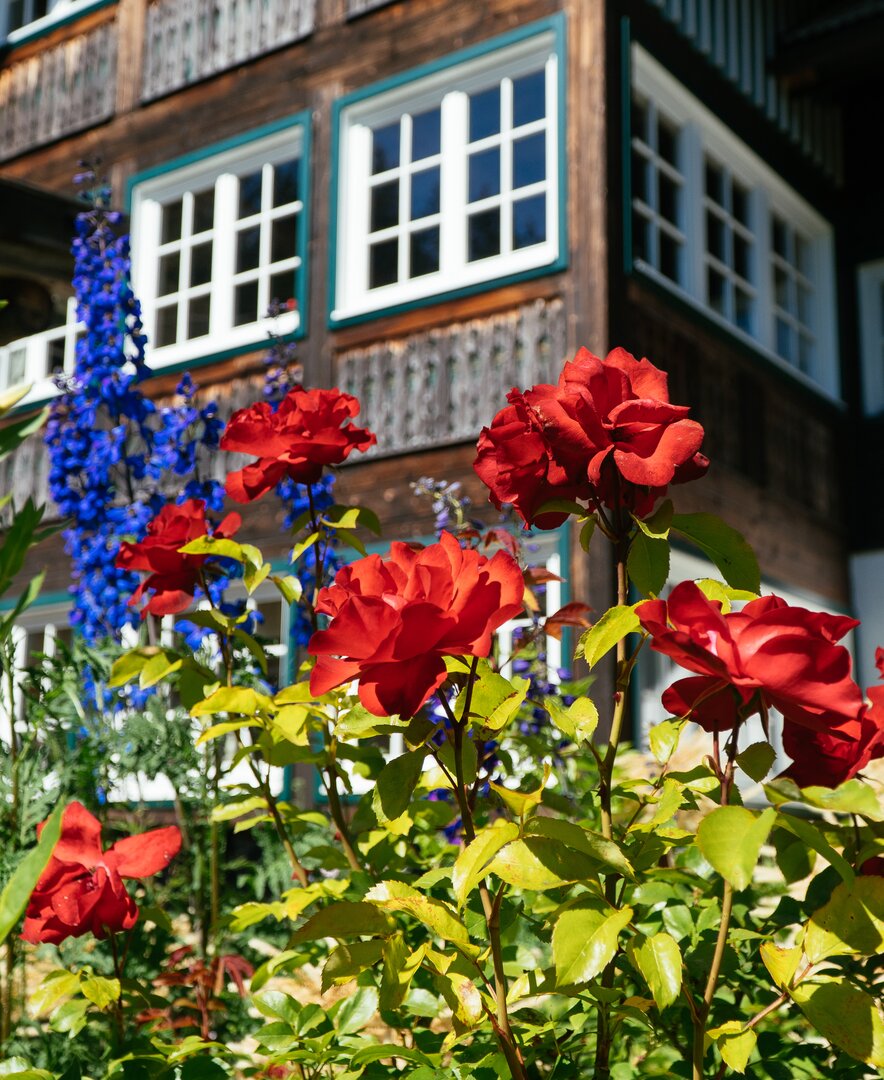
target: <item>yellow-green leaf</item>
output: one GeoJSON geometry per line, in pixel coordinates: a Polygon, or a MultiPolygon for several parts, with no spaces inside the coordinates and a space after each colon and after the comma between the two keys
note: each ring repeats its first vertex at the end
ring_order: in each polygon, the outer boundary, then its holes
{"type": "Polygon", "coordinates": [[[598,862],[580,852],[566,846],[559,841],[543,837],[528,837],[523,840],[516,840],[505,846],[488,866],[488,871],[507,883],[522,889],[541,891],[577,881],[595,879],[598,871],[598,862]]]}
{"type": "Polygon", "coordinates": [[[776,818],[776,811],[769,807],[759,816],[739,806],[724,806],[716,809],[701,822],[697,834],[697,843],[704,856],[717,872],[737,890],[745,889],[751,881],[759,856],[761,848],[768,836],[776,818]]]}
{"type": "Polygon", "coordinates": [[[665,719],[652,727],[649,733],[649,742],[650,748],[656,760],[662,764],[667,763],[677,747],[681,734],[686,722],[684,719],[673,719],[665,719]]]}
{"type": "Polygon", "coordinates": [[[322,971],[321,990],[324,994],[331,986],[343,984],[352,980],[363,971],[371,967],[381,959],[384,946],[384,939],[374,938],[367,941],[352,942],[340,945],[330,953],[322,971]]]}
{"type": "Polygon", "coordinates": [[[343,938],[373,935],[385,936],[395,930],[395,922],[371,903],[341,901],[325,907],[310,918],[293,936],[292,943],[317,940],[328,937],[343,938]]]}
{"type": "Polygon", "coordinates": [[[619,935],[632,918],[632,910],[629,906],[618,911],[590,903],[581,903],[565,910],[557,917],[552,936],[552,945],[557,982],[560,986],[586,982],[598,976],[614,956],[617,950],[619,935]]]}
{"type": "Polygon", "coordinates": [[[823,977],[802,982],[791,991],[791,995],[812,1025],[831,1043],[843,1050],[855,1059],[880,1068],[884,1067],[884,1016],[873,998],[845,980],[823,977]]]}
{"type": "Polygon", "coordinates": [[[592,667],[624,638],[639,629],[640,625],[634,606],[621,605],[610,608],[581,638],[580,647],[588,665],[592,667]]]}
{"type": "Polygon", "coordinates": [[[470,946],[468,930],[450,907],[441,901],[424,896],[415,889],[402,882],[394,881],[384,881],[370,889],[365,895],[365,899],[369,904],[376,905],[390,911],[399,911],[407,913],[420,921],[439,937],[462,946],[470,946]]]}
{"type": "Polygon", "coordinates": [[[273,700],[251,688],[235,687],[221,687],[212,693],[209,697],[198,703],[191,710],[192,716],[214,715],[223,712],[254,716],[260,713],[269,713],[273,711],[273,700]]]}
{"type": "Polygon", "coordinates": [[[487,873],[486,868],[491,859],[508,843],[518,838],[520,829],[513,823],[501,821],[498,825],[481,830],[471,842],[463,848],[456,861],[452,873],[452,882],[458,907],[462,908],[469,894],[487,873]]]}
{"type": "Polygon", "coordinates": [[[577,742],[590,740],[596,729],[599,721],[598,709],[591,699],[584,697],[577,698],[570,706],[566,707],[553,697],[548,697],[542,704],[554,723],[564,735],[577,742]]]}
{"type": "Polygon", "coordinates": [[[535,810],[542,800],[543,791],[551,773],[551,769],[548,763],[544,765],[544,775],[540,786],[531,792],[523,793],[491,782],[490,786],[512,812],[523,819],[535,810]]]}
{"type": "Polygon", "coordinates": [[[636,946],[632,954],[636,965],[648,984],[658,1009],[662,1010],[676,1001],[680,994],[682,982],[682,958],[678,944],[668,933],[662,932],[649,937],[636,946]]]}
{"type": "Polygon", "coordinates": [[[99,1008],[103,1010],[119,1000],[121,995],[121,985],[119,980],[115,978],[107,978],[95,975],[80,976],[80,989],[84,997],[99,1008]]]}
{"type": "Polygon", "coordinates": [[[809,960],[815,964],[830,956],[854,954],[872,956],[884,952],[884,878],[877,876],[857,876],[851,886],[841,883],[834,889],[828,902],[811,916],[807,926],[804,942],[804,950],[809,960]]]}
{"type": "Polygon", "coordinates": [[[764,941],[759,948],[762,960],[776,986],[783,990],[790,985],[795,974],[803,952],[802,947],[782,948],[769,941],[764,941]]]}
{"type": "Polygon", "coordinates": [[[708,1037],[714,1039],[723,1060],[729,1067],[740,1074],[744,1073],[751,1055],[756,1046],[757,1038],[754,1029],[742,1030],[743,1024],[739,1021],[729,1021],[723,1025],[707,1032],[708,1037]]]}

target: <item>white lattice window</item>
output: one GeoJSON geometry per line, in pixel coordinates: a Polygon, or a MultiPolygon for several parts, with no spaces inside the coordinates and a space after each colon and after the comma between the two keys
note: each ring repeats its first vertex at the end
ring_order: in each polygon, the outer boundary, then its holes
{"type": "Polygon", "coordinates": [[[209,154],[199,161],[135,182],[132,194],[132,242],[134,287],[142,302],[149,345],[149,364],[157,366],[210,355],[218,351],[261,342],[272,324],[266,316],[272,300],[287,308],[274,328],[280,333],[293,333],[301,323],[297,304],[302,292],[305,164],[302,158],[303,131],[295,124],[272,136],[247,142],[235,148],[209,154]]]}
{"type": "Polygon", "coordinates": [[[884,259],[863,265],[859,271],[859,294],[864,406],[868,415],[884,411],[884,259]]]}
{"type": "Polygon", "coordinates": [[[774,360],[835,398],[840,394],[836,329],[832,229],[805,201],[640,46],[632,46],[631,170],[631,261],[636,270],[662,284],[774,360]]]}
{"type": "Polygon", "coordinates": [[[651,98],[638,93],[633,97],[632,124],[633,240],[635,257],[640,259],[674,282],[685,284],[684,177],[680,168],[683,151],[682,129],[659,111],[651,98]]]}
{"type": "Polygon", "coordinates": [[[342,104],[339,115],[336,271],[333,319],[338,320],[469,287],[550,265],[559,257],[559,96],[556,36],[550,29],[513,44],[378,93],[360,91],[342,104]]]}

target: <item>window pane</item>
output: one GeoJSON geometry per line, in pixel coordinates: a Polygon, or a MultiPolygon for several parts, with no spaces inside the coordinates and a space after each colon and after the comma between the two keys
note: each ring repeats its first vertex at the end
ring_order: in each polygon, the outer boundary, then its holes
{"type": "Polygon", "coordinates": [[[379,173],[398,166],[400,158],[400,123],[398,120],[391,124],[373,131],[372,148],[372,173],[379,173]]]}
{"type": "Polygon", "coordinates": [[[787,234],[785,225],[780,219],[775,217],[773,220],[773,247],[775,252],[785,258],[787,258],[787,234]]]}
{"type": "Polygon", "coordinates": [[[399,221],[399,183],[398,179],[374,186],[371,190],[371,216],[370,231],[374,232],[397,225],[399,221]]]}
{"type": "Polygon", "coordinates": [[[272,224],[271,243],[271,259],[274,263],[294,256],[297,251],[297,214],[292,214],[274,220],[272,224]]]}
{"type": "Polygon", "coordinates": [[[500,253],[500,212],[498,208],[493,208],[470,216],[468,220],[468,258],[471,262],[490,257],[500,253]]]}
{"type": "Polygon", "coordinates": [[[270,297],[271,301],[275,300],[284,305],[289,301],[295,299],[295,276],[294,271],[290,270],[275,274],[270,277],[270,297]]]}
{"type": "Polygon", "coordinates": [[[258,282],[256,281],[236,286],[235,291],[234,314],[234,325],[241,325],[258,321],[258,282]]]}
{"type": "Polygon", "coordinates": [[[158,278],[158,295],[162,296],[177,291],[179,286],[180,254],[178,251],[162,256],[159,261],[158,278]]]}
{"type": "Polygon", "coordinates": [[[239,179],[238,217],[242,218],[251,216],[260,212],[261,208],[262,180],[262,173],[260,169],[239,179]]]}
{"type": "Polygon", "coordinates": [[[500,190],[500,147],[494,147],[471,155],[469,159],[469,201],[474,202],[480,199],[499,194],[500,190]]]}
{"type": "Polygon", "coordinates": [[[470,118],[469,137],[470,141],[475,141],[500,132],[500,89],[498,85],[470,96],[470,118]]]}
{"type": "Polygon", "coordinates": [[[738,327],[748,333],[753,332],[753,315],[754,303],[750,294],[737,287],[735,291],[735,320],[738,327]]]}
{"type": "Polygon", "coordinates": [[[660,253],[660,271],[674,281],[681,282],[681,244],[676,240],[661,230],[659,235],[660,253]]]}
{"type": "Polygon", "coordinates": [[[24,0],[10,0],[9,19],[9,31],[21,28],[24,24],[25,20],[24,15],[24,0]]]}
{"type": "Polygon", "coordinates": [[[545,94],[545,72],[541,70],[513,80],[513,127],[541,119],[546,115],[545,94]]]}
{"type": "Polygon", "coordinates": [[[513,144],[513,189],[541,181],[545,179],[546,171],[545,148],[546,141],[544,132],[540,132],[522,139],[515,140],[513,144]]]}
{"type": "Polygon", "coordinates": [[[290,161],[278,164],[274,167],[273,182],[273,206],[277,207],[297,201],[300,197],[299,183],[300,173],[300,162],[297,158],[290,161]]]}
{"type": "Polygon", "coordinates": [[[546,238],[546,198],[544,193],[514,202],[513,209],[513,248],[517,249],[526,247],[543,242],[546,238]]]}
{"type": "Polygon", "coordinates": [[[440,109],[437,108],[412,117],[412,145],[411,160],[416,161],[440,153],[440,109]]]}
{"type": "Polygon", "coordinates": [[[733,215],[741,224],[749,226],[749,192],[739,184],[735,180],[732,184],[732,209],[733,215]]]}
{"type": "Polygon", "coordinates": [[[678,130],[662,119],[658,119],[658,152],[662,158],[671,164],[678,166],[678,130]]]}
{"type": "Polygon", "coordinates": [[[370,248],[369,288],[376,288],[391,284],[398,280],[398,254],[399,242],[396,237],[373,245],[370,248]]]}
{"type": "Polygon", "coordinates": [[[707,273],[707,297],[709,305],[720,314],[726,315],[726,279],[714,269],[710,267],[707,273]]]}
{"type": "Polygon", "coordinates": [[[634,198],[638,198],[647,203],[649,202],[649,178],[650,172],[648,163],[642,154],[633,149],[632,156],[632,189],[634,198]]]}
{"type": "Polygon", "coordinates": [[[212,241],[196,245],[192,249],[191,256],[190,285],[205,284],[211,280],[212,272],[212,241]]]}
{"type": "Polygon", "coordinates": [[[812,277],[812,268],[811,245],[799,234],[795,233],[796,257],[796,263],[797,267],[802,274],[807,277],[812,277]]]}
{"type": "Polygon", "coordinates": [[[177,339],[177,322],[178,304],[173,304],[158,309],[156,322],[155,345],[161,347],[174,343],[177,339]]]}
{"type": "Polygon", "coordinates": [[[707,160],[705,167],[705,188],[707,196],[721,206],[725,206],[724,197],[724,175],[721,169],[707,160]]]}
{"type": "Polygon", "coordinates": [[[236,273],[257,268],[259,264],[260,252],[260,226],[256,225],[239,231],[237,235],[236,252],[236,273]]]}
{"type": "Polygon", "coordinates": [[[797,283],[797,312],[799,320],[806,326],[810,326],[813,321],[813,316],[812,312],[813,304],[813,291],[801,283],[797,283]]]}
{"type": "Polygon", "coordinates": [[[212,228],[214,215],[214,188],[194,194],[193,221],[193,233],[199,233],[212,228]]]}
{"type": "Polygon", "coordinates": [[[209,331],[210,309],[211,298],[208,294],[192,299],[189,304],[188,315],[188,338],[194,338],[206,335],[209,331]]]}
{"type": "Polygon", "coordinates": [[[439,231],[438,226],[412,233],[410,239],[410,276],[414,278],[435,272],[439,269],[439,231]]]}
{"type": "Polygon", "coordinates": [[[46,366],[46,370],[45,374],[49,376],[60,373],[64,370],[65,350],[65,342],[63,340],[49,342],[47,347],[46,366]]]}
{"type": "Polygon", "coordinates": [[[805,372],[809,372],[812,366],[813,354],[813,342],[811,338],[804,334],[799,334],[798,339],[798,365],[801,371],[805,372]]]}
{"type": "Polygon", "coordinates": [[[775,303],[782,309],[787,311],[791,310],[789,292],[789,278],[785,271],[775,265],[774,270],[774,281],[775,303]]]}
{"type": "Polygon", "coordinates": [[[411,221],[440,212],[440,171],[437,167],[414,173],[411,178],[411,221]]]}
{"type": "Polygon", "coordinates": [[[720,217],[708,209],[706,215],[706,234],[707,250],[721,261],[725,261],[726,256],[725,247],[725,227],[720,217]]]}
{"type": "Polygon", "coordinates": [[[681,187],[662,172],[658,172],[658,205],[661,215],[674,224],[679,224],[680,218],[680,197],[681,187]]]}
{"type": "Polygon", "coordinates": [[[779,355],[788,360],[791,360],[793,356],[792,343],[792,334],[790,325],[782,320],[777,318],[776,323],[776,350],[779,355]]]}
{"type": "Polygon", "coordinates": [[[749,241],[734,232],[733,237],[734,259],[734,268],[739,275],[748,281],[751,276],[751,253],[749,241]]]}
{"type": "Polygon", "coordinates": [[[182,199],[173,202],[162,207],[161,242],[166,243],[180,238],[182,233],[182,199]]]}
{"type": "Polygon", "coordinates": [[[632,222],[633,257],[648,262],[649,258],[650,238],[650,222],[640,214],[634,211],[632,222]]]}
{"type": "Polygon", "coordinates": [[[646,143],[648,142],[648,130],[649,120],[647,107],[645,103],[633,97],[632,101],[631,120],[632,135],[639,138],[646,143]]]}

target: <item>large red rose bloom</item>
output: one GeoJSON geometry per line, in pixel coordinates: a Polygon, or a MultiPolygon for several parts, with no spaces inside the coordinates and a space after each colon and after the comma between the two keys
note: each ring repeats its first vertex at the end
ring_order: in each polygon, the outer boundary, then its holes
{"type": "Polygon", "coordinates": [[[739,612],[722,613],[720,602],[707,599],[695,582],[685,582],[675,587],[668,600],[650,600],[635,608],[643,628],[652,636],[651,647],[697,675],[675,683],[663,696],[664,706],[675,715],[688,715],[708,731],[731,729],[741,714],[769,707],[780,710],[787,722],[852,741],[861,736],[862,693],[850,676],[850,656],[846,648],[835,643],[859,623],[854,619],[792,607],[773,594],[750,602],[739,612]]]}
{"type": "MultiPolygon", "coordinates": [[[[141,583],[129,601],[131,605],[137,604],[146,591],[151,594],[141,613],[143,619],[148,613],[160,616],[182,612],[191,604],[208,556],[184,554],[179,550],[191,541],[209,534],[209,526],[205,514],[206,503],[202,500],[188,500],[180,504],[166,504],[148,525],[146,538],[139,542],[122,542],[115,565],[127,570],[146,572],[149,576],[141,583]]],[[[232,512],[219,524],[212,535],[218,538],[231,538],[241,526],[241,515],[232,512]]]]}
{"type": "Polygon", "coordinates": [[[326,390],[297,387],[289,391],[275,412],[268,402],[259,402],[233,414],[220,440],[221,450],[256,456],[258,460],[239,471],[228,475],[226,485],[227,494],[238,503],[252,502],[272,490],[285,476],[303,485],[319,481],[324,467],[342,463],[353,450],[365,451],[376,442],[376,436],[370,431],[356,427],[348,421],[360,412],[357,398],[334,389],[326,390]]]}
{"type": "Polygon", "coordinates": [[[517,562],[502,550],[489,559],[470,549],[462,549],[454,537],[444,532],[439,542],[425,548],[393,542],[388,560],[373,554],[339,570],[333,585],[320,591],[316,610],[332,617],[328,628],[312,634],[307,650],[318,658],[310,680],[311,692],[319,694],[358,678],[360,700],[372,714],[412,716],[446,679],[444,656],[486,656],[491,652],[493,632],[521,610],[525,584],[517,562]]]}
{"type": "Polygon", "coordinates": [[[475,471],[489,488],[494,504],[512,503],[527,525],[550,529],[561,523],[566,514],[536,514],[544,503],[556,498],[596,500],[614,509],[624,507],[640,517],[649,514],[668,486],[700,477],[708,467],[708,461],[699,451],[704,435],[702,425],[688,418],[688,407],[669,403],[667,376],[646,359],[638,360],[623,349],[614,349],[604,360],[581,348],[572,362],[566,364],[556,386],[540,384],[521,394],[515,390],[508,396],[509,404],[480,435],[475,471]]]}
{"type": "Polygon", "coordinates": [[[106,851],[102,852],[100,823],[81,803],[73,802],[64,810],[61,834],[46,869],[37,883],[27,906],[22,938],[31,943],[59,943],[70,937],[78,937],[90,932],[99,938],[130,928],[137,922],[138,909],[122,882],[124,878],[138,879],[153,875],[166,867],[181,848],[181,834],[176,826],[161,828],[120,840],[106,851]]]}

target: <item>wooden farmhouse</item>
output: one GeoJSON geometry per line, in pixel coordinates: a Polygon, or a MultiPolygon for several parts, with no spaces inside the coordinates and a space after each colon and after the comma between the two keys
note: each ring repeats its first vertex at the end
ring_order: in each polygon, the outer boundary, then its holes
{"type": "MultiPolygon", "coordinates": [[[[884,640],[884,231],[876,146],[880,140],[884,4],[811,0],[0,0],[0,294],[12,301],[0,315],[0,387],[32,382],[31,404],[53,395],[52,372],[71,366],[77,330],[70,286],[71,179],[81,158],[101,158],[131,227],[134,285],[144,307],[153,396],[168,397],[185,369],[226,414],[260,397],[271,298],[293,302],[275,327],[296,342],[306,385],[338,386],[360,397],[363,423],[379,434],[376,451],[341,468],[339,499],[377,508],[387,537],[432,538],[432,509],[409,486],[421,476],[458,482],[491,521],[496,514],[472,471],[476,438],[514,387],[555,381],[562,362],[584,344],[598,354],[618,344],[669,372],[672,401],[688,404],[706,428],[711,470],[702,481],[674,490],[679,511],[720,513],[740,528],[758,551],[766,586],[796,603],[855,613],[866,621],[853,640],[861,681],[874,682],[873,649],[884,640]]],[[[586,556],[567,527],[533,538],[535,556],[565,578],[549,601],[587,600],[600,612],[609,602],[609,569],[602,547],[586,556]]],[[[29,612],[22,655],[64,632],[68,568],[57,536],[34,554],[48,570],[43,603],[29,612]]],[[[0,490],[45,497],[46,458],[38,440],[4,464],[0,490]]],[[[287,557],[279,505],[268,498],[252,507],[245,532],[275,560],[287,557]]],[[[662,714],[658,696],[670,671],[647,662],[632,709],[635,739],[662,714]]],[[[267,598],[264,624],[286,656],[288,614],[267,598]]],[[[672,580],[707,575],[707,563],[680,549],[672,559],[672,580]]]]}

